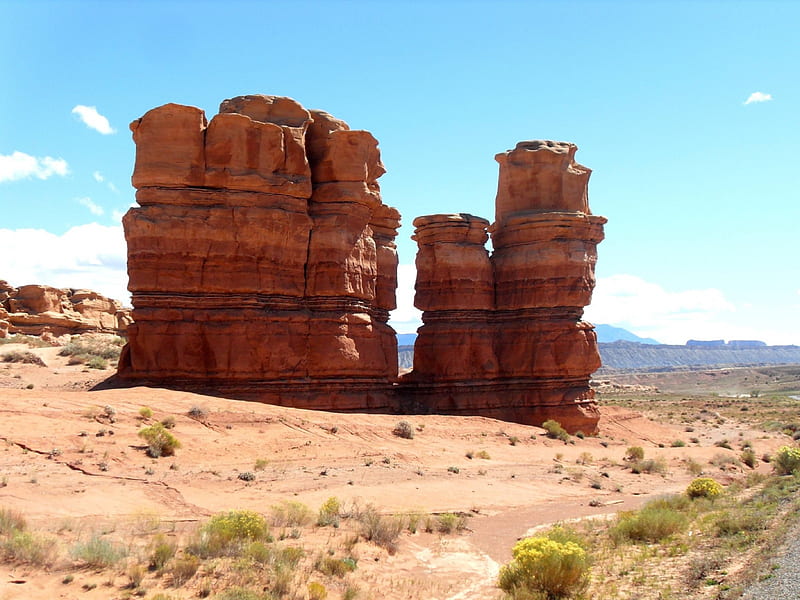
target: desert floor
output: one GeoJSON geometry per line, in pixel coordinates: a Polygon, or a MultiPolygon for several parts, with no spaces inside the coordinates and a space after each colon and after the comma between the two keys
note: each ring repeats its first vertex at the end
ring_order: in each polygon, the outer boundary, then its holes
{"type": "MultiPolygon", "coordinates": [[[[308,554],[345,547],[358,558],[358,569],[346,578],[361,588],[360,598],[416,598],[460,600],[500,597],[495,581],[499,566],[510,559],[514,542],[539,526],[565,521],[613,514],[665,493],[682,491],[693,477],[682,465],[690,458],[704,464],[724,450],[714,444],[723,439],[750,439],[759,457],[785,442],[786,435],[765,433],[746,421],[715,419],[689,433],[680,424],[659,423],[628,407],[614,406],[601,394],[600,434],[567,442],[546,438],[543,429],[476,417],[369,415],[304,411],[153,388],[87,391],[113,372],[67,364],[56,348],[32,349],[47,365],[0,363],[0,507],[23,513],[31,528],[52,535],[63,550],[48,568],[0,563],[0,600],[66,598],[128,598],[124,568],[113,574],[76,567],[67,550],[72,544],[100,534],[140,552],[157,531],[180,540],[220,510],[249,509],[265,513],[287,501],[304,503],[315,513],[327,498],[335,496],[347,506],[374,506],[380,513],[431,515],[450,512],[466,515],[466,528],[459,533],[402,532],[396,553],[364,541],[353,543],[351,530],[308,526],[296,531],[272,526],[276,536],[291,537],[308,554]],[[138,430],[170,416],[176,421],[172,431],[182,445],[174,457],[149,458],[138,430]],[[670,468],[666,474],[633,474],[623,459],[628,446],[642,446],[649,457],[662,457],[670,468]],[[416,428],[413,439],[398,438],[391,432],[401,418],[416,428]],[[142,407],[153,409],[149,418],[139,414],[142,407]],[[242,473],[253,473],[253,481],[239,479],[242,473]],[[675,440],[687,440],[684,447],[671,447],[675,440]]],[[[173,598],[197,597],[198,589],[189,585],[171,590],[164,579],[148,575],[143,585],[149,598],[161,591],[173,598]]],[[[744,475],[740,468],[716,470],[715,479],[727,484],[744,475]]],[[[344,597],[345,581],[326,581],[330,598],[344,597]]],[[[15,345],[0,346],[0,355],[15,349],[15,345]]],[[[642,388],[636,398],[653,393],[642,388]]],[[[753,399],[730,399],[743,405],[753,399]]]]}

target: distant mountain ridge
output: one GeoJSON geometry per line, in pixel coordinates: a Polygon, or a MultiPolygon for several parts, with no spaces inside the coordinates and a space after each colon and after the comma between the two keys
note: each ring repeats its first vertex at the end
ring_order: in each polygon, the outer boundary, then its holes
{"type": "Polygon", "coordinates": [[[599,349],[604,369],[625,369],[668,368],[710,366],[757,365],[764,364],[800,364],[800,346],[780,346],[721,344],[699,345],[655,345],[621,341],[599,344],[599,349]]]}
{"type": "Polygon", "coordinates": [[[660,344],[660,342],[651,338],[643,338],[623,328],[613,326],[604,324],[596,324],[595,330],[599,343],[609,343],[617,341],[623,341],[636,342],[644,344],[660,344]]]}
{"type": "MultiPolygon", "coordinates": [[[[734,340],[726,343],[722,340],[699,341],[691,340],[685,345],[667,345],[648,338],[642,338],[624,329],[606,325],[596,325],[599,341],[598,345],[603,365],[600,371],[648,369],[669,369],[685,367],[699,367],[774,364],[800,364],[800,346],[768,346],[759,340],[734,340]]],[[[400,368],[410,369],[413,364],[413,344],[417,334],[398,334],[400,368]]]]}
{"type": "MultiPolygon", "coordinates": [[[[594,325],[599,343],[610,343],[620,340],[624,341],[637,342],[645,344],[660,344],[660,342],[651,338],[643,338],[623,328],[603,324],[594,325]]],[[[413,346],[417,336],[417,333],[397,333],[398,346],[413,346]]]]}

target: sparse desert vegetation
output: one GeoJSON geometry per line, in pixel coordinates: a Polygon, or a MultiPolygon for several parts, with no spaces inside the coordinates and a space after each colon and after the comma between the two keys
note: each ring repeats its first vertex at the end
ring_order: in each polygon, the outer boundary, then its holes
{"type": "MultiPolygon", "coordinates": [[[[390,598],[544,598],[673,599],[733,598],[746,582],[767,574],[782,531],[790,526],[797,507],[797,400],[763,389],[758,398],[727,398],[712,395],[628,394],[601,397],[601,431],[588,435],[560,436],[557,422],[546,429],[465,417],[413,416],[402,429],[396,416],[315,413],[146,388],[85,393],[48,388],[49,369],[14,361],[0,369],[4,389],[0,435],[0,575],[39,582],[51,597],[64,589],[87,597],[208,598],[390,598]],[[572,543],[583,550],[582,560],[562,571],[562,581],[535,574],[537,568],[556,572],[572,543]],[[511,554],[518,539],[545,538],[523,551],[511,554]],[[170,459],[164,450],[172,446],[167,434],[182,445],[170,459]],[[107,516],[98,519],[84,507],[101,505],[107,516]],[[52,517],[55,504],[64,517],[52,517]],[[412,431],[408,439],[394,431],[412,431]]],[[[58,348],[27,347],[28,351],[57,357],[58,348]]],[[[94,371],[71,370],[89,379],[94,371]]]]}

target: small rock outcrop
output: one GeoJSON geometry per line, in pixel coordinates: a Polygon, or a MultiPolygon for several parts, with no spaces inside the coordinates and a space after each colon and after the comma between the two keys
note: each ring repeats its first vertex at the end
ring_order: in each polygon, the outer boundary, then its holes
{"type": "Polygon", "coordinates": [[[123,307],[121,303],[90,290],[66,288],[62,289],[44,285],[27,285],[15,288],[4,281],[0,280],[0,337],[16,334],[58,336],[94,332],[113,333],[120,334],[125,332],[131,320],[130,310],[123,307]]]}
{"type": "Polygon", "coordinates": [[[596,246],[603,238],[604,217],[590,215],[587,188],[590,170],[573,161],[577,146],[565,142],[532,141],[519,143],[514,150],[496,155],[500,169],[494,224],[473,215],[434,215],[416,218],[414,238],[419,244],[415,305],[424,312],[415,345],[413,370],[402,378],[418,404],[436,412],[484,415],[536,425],[553,418],[570,430],[594,431],[598,418],[589,377],[601,364],[593,327],[581,320],[584,307],[589,304],[595,281],[596,246]],[[490,234],[494,250],[490,256],[484,246],[490,234]]]}
{"type": "Polygon", "coordinates": [[[253,95],[225,100],[209,123],[199,108],[170,104],[155,108],[130,125],[137,150],[133,179],[139,207],[130,209],[123,220],[128,247],[128,269],[134,321],[128,332],[129,342],[120,360],[119,376],[127,381],[163,383],[302,407],[336,410],[389,409],[388,388],[397,378],[397,350],[394,331],[387,323],[395,298],[397,257],[394,241],[399,225],[400,213],[382,203],[377,179],[384,173],[377,142],[370,132],[351,130],[346,123],[320,111],[309,111],[290,98],[253,95]]]}

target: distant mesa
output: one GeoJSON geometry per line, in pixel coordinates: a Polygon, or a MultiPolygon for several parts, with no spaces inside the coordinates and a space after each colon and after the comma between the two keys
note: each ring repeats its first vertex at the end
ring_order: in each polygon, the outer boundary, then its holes
{"type": "Polygon", "coordinates": [[[593,326],[581,320],[595,285],[596,245],[603,239],[605,218],[589,213],[587,186],[591,171],[573,160],[578,147],[568,142],[526,141],[494,157],[501,163],[494,222],[468,214],[435,214],[416,218],[414,238],[419,244],[415,305],[423,311],[423,324],[415,341],[415,369],[398,379],[398,340],[387,318],[396,305],[398,211],[382,202],[378,178],[385,172],[376,138],[322,111],[307,110],[291,98],[250,94],[221,102],[219,113],[209,121],[201,109],[171,103],[151,110],[131,124],[137,154],[132,180],[138,205],[123,217],[134,322],[128,328],[129,341],[120,358],[118,377],[130,385],[153,384],[304,408],[481,415],[533,424],[556,418],[569,430],[594,431],[598,416],[588,376],[601,365],[593,326]],[[492,254],[484,245],[492,238],[492,254]]]}
{"type": "Polygon", "coordinates": [[[90,290],[69,288],[57,288],[45,285],[26,285],[16,288],[10,285],[5,280],[0,280],[0,339],[9,335],[20,334],[41,336],[46,339],[60,336],[93,332],[124,334],[131,321],[130,309],[123,308],[121,303],[90,290]]]}
{"type": "Polygon", "coordinates": [[[724,339],[714,340],[697,340],[691,339],[686,342],[686,346],[699,347],[718,347],[727,346],[735,348],[755,348],[768,346],[765,342],[757,340],[731,340],[726,343],[724,339]]]}

